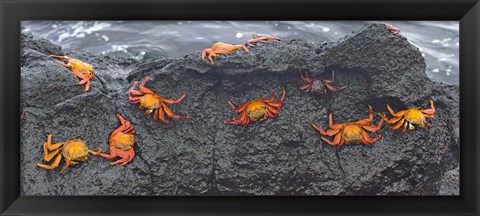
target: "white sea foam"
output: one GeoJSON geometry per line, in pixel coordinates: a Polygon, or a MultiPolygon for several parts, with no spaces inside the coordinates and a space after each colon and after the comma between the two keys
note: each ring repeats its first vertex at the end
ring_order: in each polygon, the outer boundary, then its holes
{"type": "Polygon", "coordinates": [[[111,26],[111,24],[107,22],[103,22],[95,21],[91,27],[84,27],[84,22],[80,21],[70,27],[73,31],[74,32],[64,32],[58,36],[57,42],[61,42],[65,39],[73,37],[80,38],[85,37],[85,36],[109,27],[111,26]]]}
{"type": "Polygon", "coordinates": [[[237,33],[236,33],[235,37],[238,38],[242,38],[243,36],[243,34],[239,32],[237,33]]]}
{"type": "Polygon", "coordinates": [[[128,45],[112,45],[112,49],[115,51],[121,51],[127,53],[128,51],[127,52],[128,45]]]}

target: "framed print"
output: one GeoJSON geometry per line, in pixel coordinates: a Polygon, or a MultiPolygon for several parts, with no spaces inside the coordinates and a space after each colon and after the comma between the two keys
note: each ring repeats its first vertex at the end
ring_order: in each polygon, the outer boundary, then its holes
{"type": "Polygon", "coordinates": [[[158,1],[104,1],[2,1],[1,52],[1,183],[1,215],[111,215],[166,215],[230,214],[247,215],[278,214],[381,214],[475,215],[479,213],[479,196],[478,100],[479,6],[477,1],[381,2],[326,1],[282,2],[188,1],[180,2],[158,1]]]}

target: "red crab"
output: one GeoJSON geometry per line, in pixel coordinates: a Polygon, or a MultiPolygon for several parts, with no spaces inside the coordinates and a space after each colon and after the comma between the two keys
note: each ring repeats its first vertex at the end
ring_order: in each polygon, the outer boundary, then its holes
{"type": "Polygon", "coordinates": [[[133,147],[135,142],[134,133],[135,133],[133,127],[129,121],[124,119],[119,113],[115,116],[120,120],[121,125],[111,133],[109,142],[110,154],[101,153],[100,156],[108,159],[112,159],[116,157],[122,158],[109,164],[112,165],[121,164],[122,166],[132,161],[134,157],[135,153],[133,147]]]}
{"type": "Polygon", "coordinates": [[[333,92],[337,92],[346,88],[348,86],[346,85],[342,87],[336,87],[334,84],[335,79],[334,78],[334,71],[332,71],[332,79],[325,79],[311,78],[307,77],[307,74],[305,74],[305,78],[301,73],[301,77],[304,82],[300,87],[300,91],[301,90],[308,93],[314,93],[320,96],[324,96],[325,98],[328,94],[328,91],[333,92]]]}
{"type": "Polygon", "coordinates": [[[390,24],[385,24],[387,28],[387,30],[394,33],[395,34],[399,34],[401,32],[399,28],[394,27],[390,24]]]}
{"type": "Polygon", "coordinates": [[[250,122],[254,122],[258,120],[263,121],[269,117],[274,118],[280,113],[280,109],[283,104],[284,97],[285,97],[286,92],[283,88],[282,95],[279,101],[274,101],[275,96],[276,92],[273,93],[270,98],[262,98],[258,99],[245,103],[237,108],[229,99],[228,103],[232,108],[235,113],[240,113],[239,118],[233,117],[233,119],[229,121],[224,121],[224,124],[228,124],[241,125],[245,128],[250,122]]]}
{"type": "Polygon", "coordinates": [[[153,117],[155,121],[159,119],[163,122],[167,123],[169,122],[165,117],[165,113],[170,117],[175,119],[182,118],[191,118],[188,116],[184,116],[176,115],[168,108],[166,104],[176,104],[180,102],[185,98],[186,94],[184,94],[179,98],[175,100],[171,99],[163,98],[156,94],[148,88],[144,86],[150,78],[148,75],[144,80],[139,86],[139,90],[135,90],[138,83],[138,81],[135,81],[132,87],[129,91],[129,97],[130,103],[135,104],[140,103],[139,108],[146,108],[146,115],[148,116],[151,112],[155,111],[153,117]]]}

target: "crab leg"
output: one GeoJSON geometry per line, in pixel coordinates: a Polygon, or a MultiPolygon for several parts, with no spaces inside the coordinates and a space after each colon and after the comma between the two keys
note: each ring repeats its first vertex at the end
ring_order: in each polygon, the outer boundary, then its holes
{"type": "Polygon", "coordinates": [[[275,116],[279,114],[280,111],[279,108],[274,107],[272,106],[268,106],[267,104],[266,108],[267,106],[267,110],[274,114],[275,116]]]}
{"type": "Polygon", "coordinates": [[[202,51],[202,61],[204,61],[207,54],[208,54],[208,58],[213,66],[214,63],[213,58],[215,55],[216,57],[215,51],[214,53],[213,49],[209,48],[202,51]]]}
{"type": "Polygon", "coordinates": [[[399,117],[404,115],[406,111],[407,110],[398,111],[400,112],[395,113],[391,107],[387,104],[387,108],[391,114],[392,115],[396,117],[399,117]]]}
{"type": "Polygon", "coordinates": [[[234,104],[229,100],[228,103],[232,108],[234,112],[238,112],[236,113],[244,111],[248,104],[249,103],[246,103],[237,108],[236,108],[234,104]]]}
{"type": "MultiPolygon", "coordinates": [[[[266,120],[269,116],[270,115],[266,114],[259,120],[262,121],[266,120]]],[[[268,113],[268,110],[267,111],[268,113]]]]}
{"type": "Polygon", "coordinates": [[[405,119],[401,119],[401,120],[397,122],[394,126],[392,126],[388,127],[392,130],[396,130],[400,128],[402,125],[402,124],[406,122],[406,121],[405,119]]]}
{"type": "Polygon", "coordinates": [[[317,130],[317,131],[323,135],[328,136],[332,136],[338,133],[341,128],[335,129],[330,129],[326,131],[325,131],[321,128],[313,123],[310,124],[317,130]]]}
{"type": "Polygon", "coordinates": [[[363,125],[367,125],[370,124],[370,123],[373,119],[373,110],[371,106],[369,106],[369,116],[368,118],[357,121],[357,123],[363,126],[363,125]]]}
{"type": "Polygon", "coordinates": [[[332,84],[326,83],[325,82],[326,87],[331,91],[333,92],[337,92],[342,90],[348,87],[348,85],[343,86],[341,87],[337,87],[332,84]]]}
{"type": "Polygon", "coordinates": [[[241,125],[245,127],[247,124],[248,126],[249,120],[248,116],[247,116],[245,111],[244,111],[240,113],[239,120],[241,125]]]}
{"type": "Polygon", "coordinates": [[[125,151],[119,151],[118,150],[117,155],[122,158],[118,160],[109,164],[112,165],[112,166],[118,164],[122,165],[122,166],[127,164],[128,163],[133,160],[134,154],[134,153],[133,149],[129,149],[125,151]]]}
{"type": "Polygon", "coordinates": [[[112,159],[116,157],[117,155],[116,148],[112,145],[114,144],[110,143],[109,154],[102,153],[98,155],[107,159],[112,159]]]}
{"type": "MultiPolygon", "coordinates": [[[[135,104],[139,102],[143,96],[133,96],[135,97],[130,97],[129,101],[130,101],[131,104],[135,104]]],[[[140,110],[142,108],[140,105],[140,110]]]]}
{"type": "MultiPolygon", "coordinates": [[[[88,82],[87,80],[86,83],[84,87],[84,92],[87,92],[89,90],[91,83],[89,79],[88,78],[88,82]]],[[[85,79],[87,79],[86,77],[85,79]]]]}
{"type": "Polygon", "coordinates": [[[268,102],[268,105],[270,105],[274,107],[280,108],[283,104],[283,102],[286,92],[284,88],[282,91],[282,95],[279,101],[275,102],[274,101],[270,102],[268,102]]]}
{"type": "Polygon", "coordinates": [[[134,133],[133,128],[133,127],[130,122],[130,121],[124,119],[120,114],[116,114],[116,116],[119,120],[121,124],[121,126],[115,130],[112,134],[117,132],[124,131],[126,133],[134,134],[132,133],[134,133]]]}
{"type": "Polygon", "coordinates": [[[162,107],[159,108],[155,111],[158,111],[158,116],[162,122],[166,123],[170,123],[169,122],[165,117],[164,112],[162,108],[162,107]]]}
{"type": "Polygon", "coordinates": [[[150,76],[147,75],[144,79],[140,85],[141,86],[145,86],[146,82],[148,82],[150,80],[150,76]]]}
{"type": "Polygon", "coordinates": [[[401,135],[406,132],[407,126],[409,123],[408,121],[405,121],[403,128],[400,134],[401,135]]]}
{"type": "Polygon", "coordinates": [[[240,123],[241,126],[242,124],[242,127],[246,127],[250,122],[250,118],[247,116],[247,112],[243,111],[244,112],[240,113],[240,119],[239,117],[240,123]]]}
{"type": "Polygon", "coordinates": [[[333,115],[331,112],[329,115],[329,127],[333,129],[341,129],[339,128],[343,127],[343,124],[334,124],[333,121],[333,115]]]}
{"type": "Polygon", "coordinates": [[[37,167],[38,166],[42,168],[49,169],[53,169],[57,167],[58,167],[59,164],[61,159],[62,159],[62,155],[58,154],[60,155],[57,155],[57,156],[52,164],[48,165],[37,163],[37,167]]]}
{"type": "Polygon", "coordinates": [[[133,159],[135,155],[135,153],[133,149],[128,149],[130,150],[126,150],[125,152],[129,157],[129,159],[123,164],[121,165],[124,165],[131,162],[133,159]]]}
{"type": "Polygon", "coordinates": [[[426,121],[424,122],[426,126],[430,128],[432,126],[426,121]]]}
{"type": "Polygon", "coordinates": [[[309,92],[313,84],[314,83],[307,83],[305,84],[300,86],[300,90],[304,91],[305,92],[309,92]]]}
{"type": "Polygon", "coordinates": [[[186,96],[186,94],[183,94],[182,96],[175,100],[171,99],[162,99],[163,102],[170,104],[176,104],[181,102],[186,96]]]}
{"type": "Polygon", "coordinates": [[[363,134],[362,142],[367,145],[371,145],[372,144],[382,137],[381,135],[378,136],[374,138],[371,138],[365,131],[361,134],[363,134]]]}
{"type": "Polygon", "coordinates": [[[139,91],[144,94],[155,94],[153,91],[148,88],[143,86],[144,85],[140,85],[139,87],[139,91]]]}
{"type": "Polygon", "coordinates": [[[332,78],[330,79],[326,79],[322,81],[325,83],[331,84],[334,83],[335,78],[334,77],[334,72],[332,69],[332,78]]]}
{"type": "MultiPolygon", "coordinates": [[[[162,107],[163,107],[165,112],[167,115],[168,116],[172,118],[178,119],[179,118],[190,118],[189,116],[185,116],[175,115],[166,105],[162,103],[162,107]]],[[[160,107],[159,109],[161,109],[160,107]]]]}
{"type": "Polygon", "coordinates": [[[308,77],[307,72],[305,72],[305,76],[302,75],[304,74],[300,71],[299,70],[302,79],[305,83],[306,82],[310,83],[310,81],[308,77]]]}
{"type": "Polygon", "coordinates": [[[388,119],[384,113],[378,113],[379,116],[386,122],[390,124],[393,124],[399,121],[402,117],[403,116],[395,117],[394,117],[390,119],[388,119]]]}
{"type": "Polygon", "coordinates": [[[49,151],[50,150],[51,151],[56,149],[62,146],[63,146],[64,143],[51,144],[52,134],[49,134],[47,138],[47,142],[44,143],[44,147],[45,145],[49,151]]]}
{"type": "Polygon", "coordinates": [[[160,109],[156,109],[153,116],[155,122],[156,121],[158,120],[159,111],[158,110],[160,109]]]}
{"type": "Polygon", "coordinates": [[[268,117],[275,118],[277,114],[272,113],[271,111],[267,109],[267,112],[266,113],[268,117]]]}
{"type": "MultiPolygon", "coordinates": [[[[68,61],[71,59],[72,58],[70,58],[66,56],[48,55],[51,57],[60,59],[64,59],[68,61]]],[[[65,67],[70,68],[72,67],[72,65],[68,63],[66,64],[58,60],[55,60],[55,62],[65,67]]]]}
{"type": "MultiPolygon", "coordinates": [[[[274,101],[276,94],[276,92],[273,92],[270,98],[269,97],[267,101],[269,102],[274,101]]],[[[266,102],[265,100],[264,102],[266,102]]]]}
{"type": "Polygon", "coordinates": [[[321,139],[328,143],[328,144],[332,145],[336,147],[339,147],[341,145],[342,139],[341,135],[339,132],[335,137],[333,141],[333,142],[329,140],[322,136],[321,139]]]}
{"type": "Polygon", "coordinates": [[[71,165],[79,164],[77,163],[79,162],[72,161],[65,158],[65,163],[66,161],[65,165],[60,172],[61,173],[71,165]]]}
{"type": "MultiPolygon", "coordinates": [[[[60,149],[57,149],[49,153],[47,153],[47,151],[44,152],[44,161],[48,162],[55,156],[59,153],[60,149]]],[[[44,145],[44,150],[46,150],[46,147],[44,145]]]]}
{"type": "Polygon", "coordinates": [[[435,110],[434,105],[432,100],[428,101],[430,102],[430,107],[431,107],[430,109],[422,110],[421,111],[422,113],[427,114],[433,116],[431,117],[432,119],[435,112],[435,110]]]}
{"type": "Polygon", "coordinates": [[[127,156],[126,158],[122,158],[114,162],[110,163],[111,166],[121,163],[123,164],[121,164],[122,166],[126,164],[129,159],[127,156]]]}
{"type": "Polygon", "coordinates": [[[225,120],[224,119],[224,124],[232,124],[237,125],[235,124],[240,124],[240,121],[234,117],[232,120],[227,120],[229,121],[225,120]]]}
{"type": "Polygon", "coordinates": [[[361,126],[366,130],[371,132],[375,132],[379,130],[380,130],[383,122],[383,118],[382,121],[381,119],[377,126],[371,125],[367,125],[361,126]]]}
{"type": "Polygon", "coordinates": [[[99,148],[97,148],[97,151],[94,151],[89,149],[88,152],[92,154],[97,156],[101,154],[101,149],[99,148]]]}

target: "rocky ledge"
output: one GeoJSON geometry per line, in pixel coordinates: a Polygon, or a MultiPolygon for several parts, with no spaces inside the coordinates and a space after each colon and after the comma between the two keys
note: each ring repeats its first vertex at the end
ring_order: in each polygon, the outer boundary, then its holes
{"type": "MultiPolygon", "coordinates": [[[[370,24],[333,43],[315,43],[300,39],[279,41],[259,44],[247,53],[241,51],[215,58],[215,65],[200,60],[200,49],[179,59],[138,60],[66,51],[48,41],[32,39],[32,35],[22,35],[21,68],[21,105],[25,112],[21,125],[21,195],[415,195],[458,194],[458,176],[459,154],[459,88],[429,80],[425,72],[425,61],[418,49],[401,35],[392,34],[381,24],[370,24]],[[436,113],[430,129],[423,128],[400,135],[384,126],[379,132],[384,136],[371,146],[350,144],[337,149],[323,142],[309,123],[314,122],[326,129],[328,114],[333,113],[335,122],[354,121],[368,116],[368,105],[372,106],[375,112],[387,112],[386,103],[398,110],[411,107],[428,108],[429,99],[435,101],[436,113]],[[91,156],[88,162],[70,167],[61,175],[58,170],[50,171],[36,167],[36,163],[42,161],[42,145],[49,133],[53,133],[53,143],[78,138],[84,139],[91,149],[101,148],[108,153],[108,140],[110,132],[118,127],[117,112],[131,121],[136,131],[135,159],[126,166],[109,166],[107,159],[91,156]],[[176,113],[190,115],[192,119],[175,119],[169,124],[158,123],[129,102],[127,93],[133,82],[143,79],[147,74],[153,78],[145,85],[163,97],[176,98],[185,92],[188,96],[180,103],[169,107],[176,113]],[[230,119],[235,115],[227,103],[230,98],[237,106],[252,99],[270,96],[273,91],[280,92],[283,87],[287,91],[284,104],[277,118],[251,124],[244,129],[238,126],[224,125],[222,121],[230,119]],[[309,76],[328,78],[334,69],[338,86],[349,85],[346,89],[327,98],[301,92],[298,87],[301,82],[298,70],[308,72],[309,76]],[[71,72],[55,63],[49,54],[67,55],[93,65],[96,75],[87,94],[71,72]]],[[[374,124],[381,119],[375,114],[374,124]]]]}

